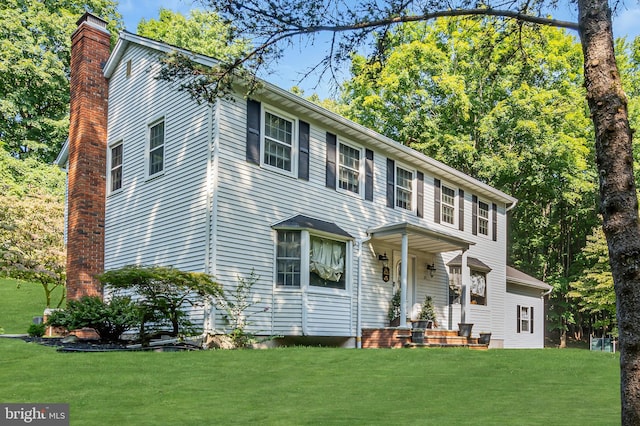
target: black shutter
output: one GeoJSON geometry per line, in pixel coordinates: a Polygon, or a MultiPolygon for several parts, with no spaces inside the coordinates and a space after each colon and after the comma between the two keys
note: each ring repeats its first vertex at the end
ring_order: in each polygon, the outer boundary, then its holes
{"type": "Polygon", "coordinates": [[[387,207],[394,208],[395,206],[395,164],[394,160],[387,158],[387,188],[386,193],[387,203],[387,207]]]}
{"type": "Polygon", "coordinates": [[[478,198],[475,194],[472,197],[472,233],[473,235],[477,235],[478,229],[477,231],[478,213],[478,198]]]}
{"type": "Polygon", "coordinates": [[[246,160],[251,163],[260,165],[260,129],[261,109],[260,102],[249,99],[247,99],[247,130],[246,153],[246,160]]]}
{"type": "Polygon", "coordinates": [[[299,153],[298,176],[300,179],[309,180],[309,149],[310,127],[309,123],[303,121],[299,121],[299,153]]]}
{"type": "Polygon", "coordinates": [[[494,202],[492,205],[492,237],[493,241],[497,241],[498,232],[497,225],[497,206],[494,202]]]}
{"type": "Polygon", "coordinates": [[[367,149],[365,151],[365,200],[373,201],[374,186],[374,151],[367,149]]]}
{"type": "Polygon", "coordinates": [[[520,333],[521,331],[521,315],[520,317],[521,310],[521,306],[519,305],[517,305],[517,333],[520,333]]]}
{"type": "Polygon", "coordinates": [[[460,189],[459,190],[459,229],[460,231],[464,231],[464,202],[465,204],[464,195],[464,190],[460,189]]]}
{"type": "Polygon", "coordinates": [[[533,334],[534,332],[534,308],[532,307],[530,307],[530,333],[533,334]]]}
{"type": "Polygon", "coordinates": [[[438,179],[434,179],[434,223],[440,223],[441,219],[441,181],[438,179]]]}
{"type": "Polygon", "coordinates": [[[424,174],[418,170],[417,175],[417,195],[416,199],[417,205],[416,209],[418,217],[423,218],[424,216],[424,174]]]}
{"type": "Polygon", "coordinates": [[[336,135],[328,132],[326,134],[326,186],[333,189],[336,189],[336,159],[337,139],[336,135]]]}

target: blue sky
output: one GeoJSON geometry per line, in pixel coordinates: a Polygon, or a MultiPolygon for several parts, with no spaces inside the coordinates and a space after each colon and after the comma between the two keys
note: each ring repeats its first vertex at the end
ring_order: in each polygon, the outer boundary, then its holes
{"type": "MultiPolygon", "coordinates": [[[[308,96],[315,91],[323,98],[329,96],[329,88],[325,82],[316,87],[317,79],[312,76],[299,83],[301,73],[305,71],[305,62],[310,66],[318,62],[324,49],[322,45],[312,49],[307,45],[292,47],[288,54],[274,66],[274,72],[262,77],[266,80],[283,88],[288,89],[295,85],[300,86],[308,96]]],[[[122,15],[127,30],[135,33],[139,20],[157,18],[161,7],[180,12],[186,15],[194,6],[193,0],[120,0],[118,9],[122,15]]],[[[627,0],[627,5],[620,6],[614,18],[614,33],[616,37],[627,36],[629,41],[640,34],[640,2],[633,0],[627,0]]],[[[573,7],[552,13],[559,19],[577,21],[577,9],[573,7]]]]}

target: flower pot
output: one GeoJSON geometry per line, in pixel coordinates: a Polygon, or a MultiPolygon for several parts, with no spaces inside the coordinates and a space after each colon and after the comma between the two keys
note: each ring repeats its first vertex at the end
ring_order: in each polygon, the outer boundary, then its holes
{"type": "Polygon", "coordinates": [[[472,323],[458,323],[458,335],[462,337],[467,337],[467,338],[471,337],[471,333],[473,325],[472,323]]]}
{"type": "Polygon", "coordinates": [[[480,333],[479,336],[478,343],[480,344],[484,344],[488,345],[490,342],[491,337],[491,333],[490,332],[488,333],[480,333]]]}
{"type": "Polygon", "coordinates": [[[412,336],[411,338],[413,343],[417,343],[421,344],[424,343],[424,329],[422,328],[413,328],[412,331],[412,336]]]}
{"type": "Polygon", "coordinates": [[[428,325],[429,321],[427,320],[417,320],[412,322],[412,326],[413,328],[417,328],[426,329],[428,325]]]}

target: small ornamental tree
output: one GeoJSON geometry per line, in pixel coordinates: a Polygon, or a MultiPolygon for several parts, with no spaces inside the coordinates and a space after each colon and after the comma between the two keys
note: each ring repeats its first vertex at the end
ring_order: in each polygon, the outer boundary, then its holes
{"type": "Polygon", "coordinates": [[[99,280],[117,293],[123,292],[136,294],[140,298],[136,301],[140,307],[141,322],[140,337],[144,342],[150,333],[169,327],[172,335],[188,334],[194,331],[193,325],[189,320],[185,310],[186,306],[199,307],[203,306],[207,298],[220,296],[220,286],[208,274],[182,271],[171,267],[130,265],[106,272],[98,276],[99,280]],[[147,330],[148,326],[152,326],[152,330],[147,330]]]}

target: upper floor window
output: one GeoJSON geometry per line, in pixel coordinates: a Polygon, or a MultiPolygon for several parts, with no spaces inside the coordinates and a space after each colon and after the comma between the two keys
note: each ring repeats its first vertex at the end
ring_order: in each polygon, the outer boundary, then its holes
{"type": "Polygon", "coordinates": [[[397,166],[396,171],[396,207],[408,210],[412,210],[413,184],[413,172],[397,166]]]}
{"type": "Polygon", "coordinates": [[[164,143],[165,145],[164,119],[151,125],[149,129],[149,154],[148,152],[149,163],[148,172],[149,176],[162,172],[164,168],[164,143]]]}
{"type": "Polygon", "coordinates": [[[114,192],[122,188],[122,174],[123,152],[123,146],[122,141],[111,147],[109,152],[110,162],[109,186],[110,192],[114,192]]]}
{"type": "Polygon", "coordinates": [[[482,235],[489,236],[489,204],[479,200],[478,205],[478,233],[482,235]]]}
{"type": "Polygon", "coordinates": [[[338,188],[358,194],[360,193],[360,183],[361,151],[343,143],[339,143],[338,165],[339,169],[338,178],[338,188]]]}
{"type": "Polygon", "coordinates": [[[442,185],[441,192],[441,216],[442,222],[447,223],[453,225],[455,224],[455,203],[456,191],[448,186],[442,185]]]}
{"type": "Polygon", "coordinates": [[[264,140],[264,150],[263,163],[290,172],[292,171],[292,159],[294,136],[294,126],[293,121],[265,111],[264,140]]]}

